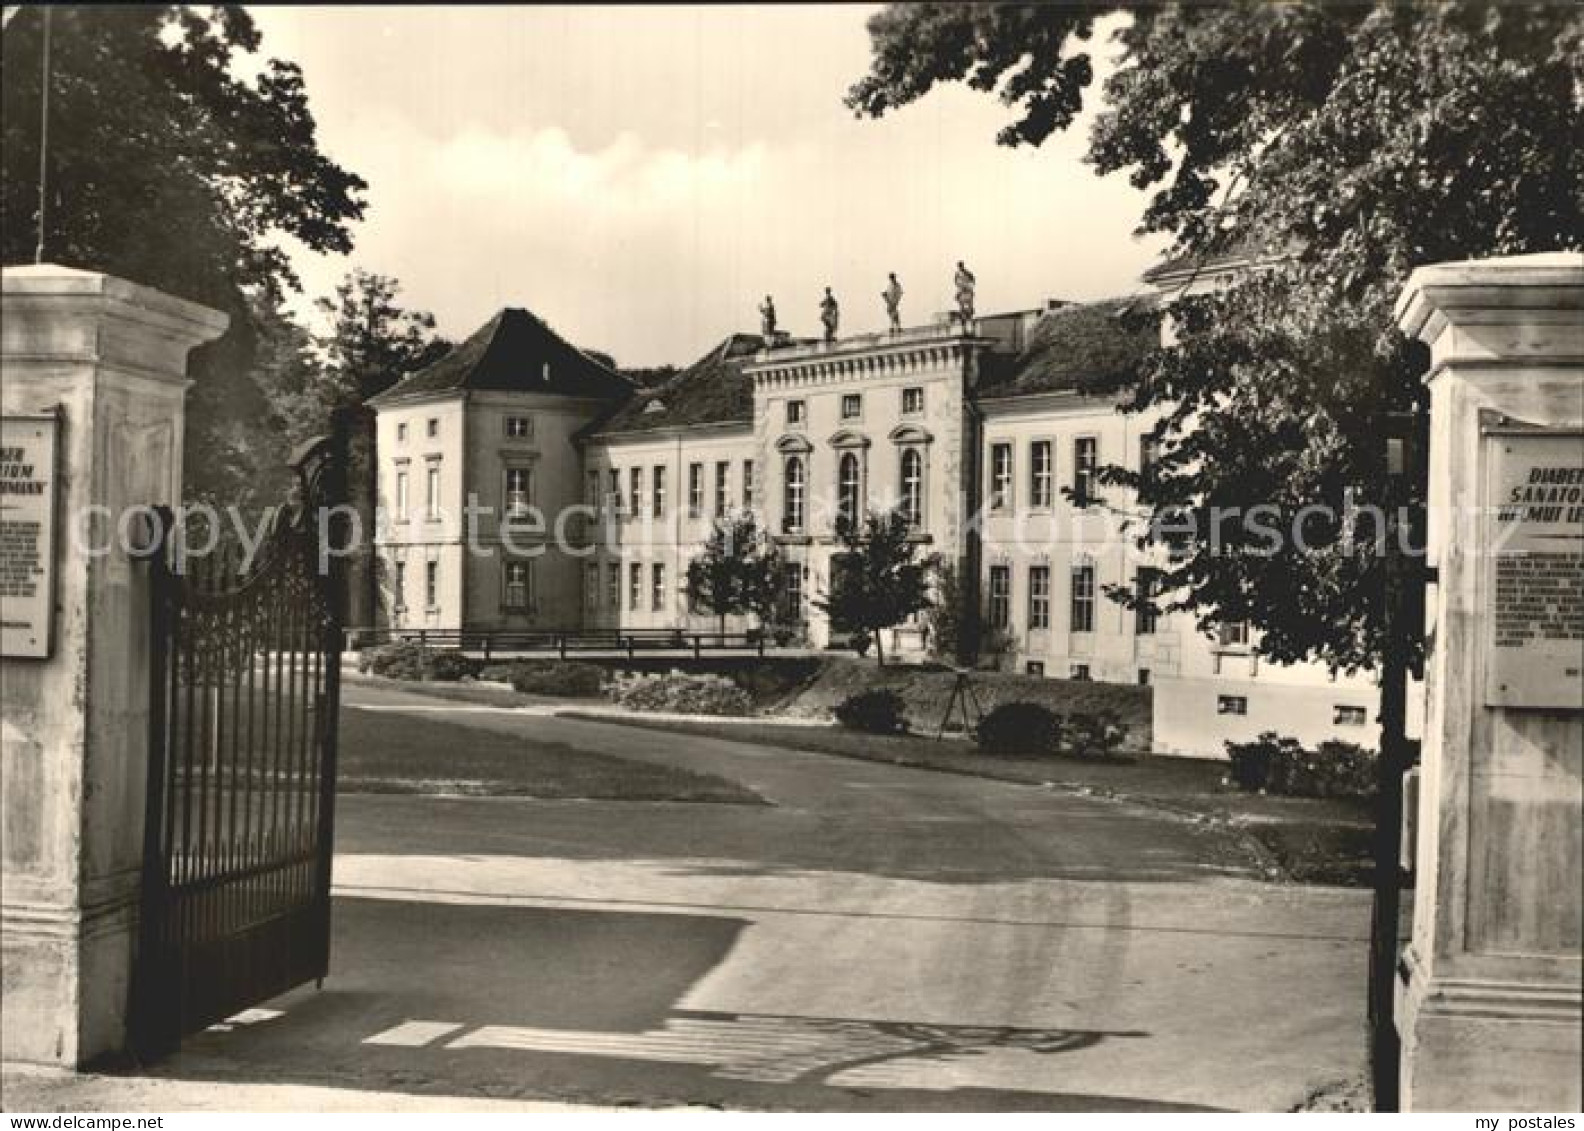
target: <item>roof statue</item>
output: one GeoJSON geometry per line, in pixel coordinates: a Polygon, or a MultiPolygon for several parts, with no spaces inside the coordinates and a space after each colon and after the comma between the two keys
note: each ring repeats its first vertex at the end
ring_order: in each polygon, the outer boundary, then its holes
{"type": "Polygon", "coordinates": [[[956,293],[957,314],[962,323],[963,332],[967,333],[974,316],[976,278],[960,259],[954,277],[956,293]]]}
{"type": "Polygon", "coordinates": [[[820,319],[824,329],[824,342],[833,343],[836,339],[839,322],[839,304],[831,292],[831,288],[827,286],[824,291],[824,295],[820,303],[820,319]]]}
{"type": "Polygon", "coordinates": [[[893,272],[888,275],[889,280],[888,285],[882,293],[882,298],[885,304],[888,317],[888,327],[890,333],[900,333],[902,329],[900,317],[900,302],[903,296],[903,289],[897,278],[896,274],[893,272]]]}
{"type": "Polygon", "coordinates": [[[777,315],[772,296],[767,294],[758,309],[761,316],[761,333],[766,349],[774,346],[777,335],[777,315]]]}

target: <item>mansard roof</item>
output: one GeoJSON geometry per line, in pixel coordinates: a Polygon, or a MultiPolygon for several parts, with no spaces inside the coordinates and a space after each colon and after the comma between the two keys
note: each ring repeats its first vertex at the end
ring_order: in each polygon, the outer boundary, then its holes
{"type": "Polygon", "coordinates": [[[743,373],[743,367],[763,347],[763,339],[757,334],[734,333],[697,361],[657,387],[644,390],[587,429],[585,435],[607,435],[650,432],[689,426],[738,423],[750,425],[753,417],[753,380],[743,373]]]}
{"type": "Polygon", "coordinates": [[[607,400],[625,400],[633,394],[630,382],[580,351],[553,331],[547,324],[526,309],[505,307],[446,356],[405,378],[370,401],[377,405],[453,391],[480,390],[538,393],[607,400]]]}
{"type": "Polygon", "coordinates": [[[1044,313],[1029,333],[1023,350],[1015,355],[985,358],[978,395],[982,401],[1053,392],[1109,392],[1134,380],[1142,358],[1159,344],[1159,313],[1155,301],[1145,296],[1060,305],[1044,313]]]}

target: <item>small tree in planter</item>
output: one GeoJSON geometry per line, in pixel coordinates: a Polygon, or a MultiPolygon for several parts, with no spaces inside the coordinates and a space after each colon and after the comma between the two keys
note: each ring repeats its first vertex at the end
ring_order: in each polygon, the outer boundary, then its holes
{"type": "Polygon", "coordinates": [[[686,576],[687,594],[692,607],[712,613],[718,618],[720,632],[724,634],[727,615],[755,614],[763,627],[773,620],[775,600],[781,586],[784,563],[775,547],[760,529],[752,513],[745,513],[717,522],[701,553],[689,563],[686,576]]]}
{"type": "Polygon", "coordinates": [[[814,603],[827,614],[834,629],[859,633],[873,641],[879,664],[884,665],[882,631],[900,624],[913,614],[932,607],[929,582],[937,563],[933,558],[919,560],[909,521],[899,508],[884,513],[868,512],[860,525],[843,516],[838,518],[836,530],[844,552],[832,561],[830,594],[814,603]]]}

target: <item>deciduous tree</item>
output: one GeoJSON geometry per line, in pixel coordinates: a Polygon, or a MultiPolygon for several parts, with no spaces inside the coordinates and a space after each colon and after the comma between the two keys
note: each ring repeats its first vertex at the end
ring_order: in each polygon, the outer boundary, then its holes
{"type": "Polygon", "coordinates": [[[1111,28],[1116,64],[1104,81],[1086,158],[1098,170],[1152,191],[1138,228],[1173,237],[1175,257],[1200,265],[1227,253],[1264,261],[1236,287],[1178,301],[1172,309],[1178,340],[1149,359],[1128,393],[1131,410],[1161,406],[1160,455],[1147,479],[1124,467],[1105,468],[1104,479],[1138,488],[1143,505],[1185,518],[1184,551],[1164,573],[1162,607],[1190,610],[1204,622],[1250,620],[1261,632],[1260,649],[1278,661],[1318,657],[1344,669],[1373,666],[1384,645],[1382,563],[1374,521],[1348,522],[1348,507],[1380,504],[1385,493],[1383,434],[1389,413],[1423,414],[1422,360],[1394,329],[1391,308],[1412,268],[1430,262],[1579,248],[1584,241],[1584,16],[1573,4],[1399,4],[893,4],[871,19],[872,68],[847,97],[860,114],[879,115],[916,100],[942,82],[962,81],[1016,108],[1000,142],[1036,145],[1075,122],[1095,79],[1092,41],[1111,28]],[[1259,507],[1283,533],[1277,544],[1242,522],[1215,522],[1211,508],[1259,507]],[[1302,544],[1290,534],[1304,515],[1302,544]]]}
{"type": "Polygon", "coordinates": [[[687,595],[693,607],[705,610],[719,618],[720,631],[724,634],[726,616],[756,614],[764,626],[774,619],[776,599],[781,589],[784,564],[776,548],[759,527],[753,515],[747,512],[719,520],[699,555],[689,562],[686,577],[687,595]]]}
{"type": "Polygon", "coordinates": [[[832,557],[830,592],[815,602],[838,631],[856,631],[873,640],[880,664],[885,660],[881,631],[895,626],[931,606],[930,581],[936,564],[933,558],[921,559],[908,517],[900,508],[882,512],[869,511],[860,523],[840,515],[835,528],[842,550],[832,557]]]}

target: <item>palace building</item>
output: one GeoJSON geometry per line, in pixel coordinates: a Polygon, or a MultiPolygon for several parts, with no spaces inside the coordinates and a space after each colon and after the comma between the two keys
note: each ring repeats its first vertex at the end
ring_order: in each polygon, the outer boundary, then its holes
{"type": "MultiPolygon", "coordinates": [[[[1212,272],[1179,279],[1168,265],[1146,277],[1159,291],[1128,299],[1080,303],[1050,301],[1037,308],[823,341],[735,333],[668,381],[642,389],[580,351],[526,310],[504,309],[446,357],[375,398],[382,524],[378,536],[385,615],[393,629],[715,628],[716,617],[687,608],[685,573],[720,517],[751,510],[789,563],[781,619],[800,628],[811,648],[839,644],[815,604],[840,566],[837,515],[900,506],[923,553],[936,555],[977,586],[982,634],[1004,669],[1051,677],[1151,684],[1155,742],[1160,751],[1217,756],[1224,741],[1275,730],[1311,743],[1333,736],[1373,745],[1377,694],[1372,680],[1333,675],[1318,665],[1275,665],[1258,659],[1246,625],[1227,624],[1207,636],[1189,616],[1127,609],[1106,595],[1112,589],[1149,593],[1153,567],[1136,546],[1131,493],[1096,481],[1097,467],[1146,461],[1152,416],[1119,412],[1119,396],[1088,391],[1124,382],[1161,332],[1121,316],[1131,307],[1161,307],[1183,288],[1216,285],[1212,272]]],[[[886,651],[919,654],[926,646],[922,624],[895,628],[886,651]]]]}

